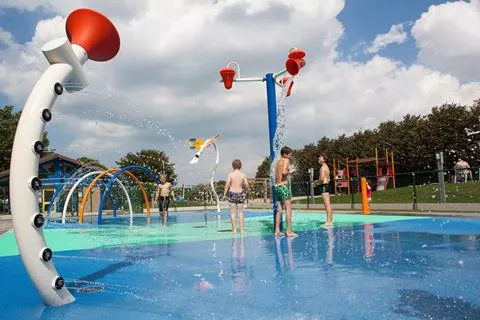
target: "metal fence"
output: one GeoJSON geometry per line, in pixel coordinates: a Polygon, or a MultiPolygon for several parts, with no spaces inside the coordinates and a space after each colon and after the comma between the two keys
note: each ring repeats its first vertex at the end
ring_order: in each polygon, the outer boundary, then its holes
{"type": "MultiPolygon", "coordinates": [[[[468,172],[462,170],[448,169],[442,171],[436,170],[421,171],[395,174],[395,189],[393,181],[393,175],[380,177],[374,176],[365,176],[372,188],[372,203],[395,203],[410,204],[412,209],[416,209],[418,203],[478,203],[480,208],[480,168],[475,167],[468,170],[468,172]],[[444,184],[440,183],[439,177],[443,177],[444,184]]],[[[330,199],[333,204],[349,204],[352,208],[357,204],[361,204],[361,197],[359,187],[359,177],[348,180],[349,188],[339,183],[336,189],[332,178],[330,184],[330,199]]],[[[176,189],[176,195],[183,194],[186,202],[192,205],[211,205],[215,203],[215,199],[212,194],[210,185],[199,185],[195,186],[183,186],[176,189]]],[[[311,193],[309,181],[294,181],[290,184],[294,204],[323,204],[319,187],[313,188],[313,198],[311,193]]],[[[251,190],[247,195],[247,203],[251,204],[258,203],[271,203],[271,187],[269,179],[249,179],[251,190]]],[[[223,193],[224,184],[215,184],[216,190],[220,197],[223,193]]],[[[179,206],[188,205],[179,203],[179,206]]]]}
{"type": "MultiPolygon", "coordinates": [[[[480,212],[480,167],[458,170],[453,168],[442,170],[430,170],[395,174],[395,189],[393,183],[393,176],[365,176],[372,188],[372,204],[382,204],[395,203],[410,204],[415,211],[420,203],[458,203],[477,204],[480,212]]],[[[174,189],[177,200],[170,206],[201,206],[214,205],[216,200],[209,184],[191,186],[183,185],[177,185],[174,189]]],[[[362,202],[359,187],[359,179],[354,177],[348,181],[349,189],[343,184],[334,185],[333,178],[330,183],[330,199],[333,204],[350,204],[351,209],[362,202]]],[[[319,187],[313,188],[313,198],[311,193],[309,181],[294,181],[290,184],[293,198],[293,203],[309,205],[322,203],[319,187]]],[[[271,190],[270,179],[249,179],[251,190],[247,195],[247,204],[263,203],[261,204],[271,203],[271,190]]],[[[136,185],[125,182],[136,212],[142,212],[144,208],[143,196],[136,185]]],[[[117,209],[126,209],[126,200],[121,191],[114,186],[113,191],[117,209]]],[[[0,214],[9,214],[8,189],[0,194],[0,214]]],[[[155,194],[155,185],[143,184],[150,199],[150,204],[154,209],[158,205],[153,201],[155,194]]],[[[215,183],[216,192],[221,197],[223,193],[224,183],[215,183]]],[[[105,209],[111,209],[111,204],[107,201],[105,209]]],[[[59,207],[63,204],[61,196],[58,203],[59,207]]]]}
{"type": "MultiPolygon", "coordinates": [[[[365,176],[372,189],[372,203],[412,203],[412,209],[417,210],[417,203],[478,203],[480,208],[480,168],[476,167],[465,170],[453,169],[421,171],[406,173],[400,173],[393,175],[380,177],[370,176],[365,176]]],[[[361,202],[359,177],[349,179],[349,188],[344,184],[338,183],[336,187],[332,179],[330,183],[331,203],[350,203],[352,208],[361,202]]],[[[302,203],[307,204],[322,203],[319,187],[314,188],[313,199],[310,190],[308,181],[293,182],[291,188],[294,203],[302,203]]]]}

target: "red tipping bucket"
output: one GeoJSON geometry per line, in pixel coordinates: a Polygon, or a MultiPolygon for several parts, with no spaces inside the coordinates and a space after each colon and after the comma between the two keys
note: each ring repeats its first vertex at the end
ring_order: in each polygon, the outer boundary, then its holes
{"type": "Polygon", "coordinates": [[[288,55],[288,58],[297,59],[303,59],[305,56],[305,52],[303,50],[294,48],[290,51],[288,55]]]}
{"type": "MultiPolygon", "coordinates": [[[[287,82],[289,78],[288,76],[283,76],[285,77],[282,77],[280,81],[279,81],[282,86],[284,86],[286,82],[287,82]]],[[[291,93],[292,88],[294,83],[293,79],[290,83],[287,93],[287,97],[289,97],[291,93]]]]}
{"type": "Polygon", "coordinates": [[[115,27],[109,19],[100,13],[90,9],[83,8],[73,11],[68,17],[66,23],[66,31],[69,41],[80,46],[87,52],[89,59],[96,61],[107,61],[113,58],[118,53],[120,46],[120,37],[115,27]]]}
{"type": "Polygon", "coordinates": [[[286,68],[287,70],[292,76],[298,74],[301,68],[302,68],[305,66],[305,62],[303,59],[299,59],[289,58],[286,62],[286,68]]]}
{"type": "Polygon", "coordinates": [[[220,74],[224,83],[225,88],[228,90],[232,88],[233,82],[235,75],[235,71],[233,68],[225,67],[220,70],[220,74]]]}

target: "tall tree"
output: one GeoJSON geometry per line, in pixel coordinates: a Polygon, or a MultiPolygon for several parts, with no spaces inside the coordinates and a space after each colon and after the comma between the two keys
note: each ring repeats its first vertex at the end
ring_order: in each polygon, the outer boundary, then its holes
{"type": "MultiPolygon", "coordinates": [[[[14,106],[8,105],[1,108],[0,109],[0,171],[4,170],[9,169],[10,165],[10,161],[12,150],[14,138],[19,119],[20,119],[21,112],[13,112],[14,106]]],[[[49,144],[48,136],[46,130],[43,137],[43,142],[46,150],[48,148],[49,144]]]]}
{"type": "Polygon", "coordinates": [[[256,178],[267,178],[269,177],[270,163],[269,157],[267,155],[257,169],[257,171],[255,177],[256,178]]]}
{"type": "MultiPolygon", "coordinates": [[[[472,108],[468,108],[455,104],[447,104],[433,108],[431,113],[426,117],[429,124],[426,129],[424,137],[428,139],[428,144],[426,140],[424,144],[428,147],[427,152],[433,154],[439,151],[443,151],[445,163],[446,167],[453,167],[459,156],[465,160],[475,160],[475,154],[471,150],[465,129],[474,124],[471,120],[478,120],[471,115],[472,108]]],[[[433,163],[435,163],[433,158],[433,163]]]]}
{"type": "MultiPolygon", "coordinates": [[[[162,174],[166,175],[167,179],[172,181],[176,180],[177,176],[175,172],[174,163],[170,163],[169,157],[163,151],[152,149],[148,149],[133,153],[129,153],[116,162],[120,166],[137,165],[145,167],[151,171],[158,176],[162,174]]],[[[134,173],[139,179],[144,182],[148,181],[152,181],[149,175],[139,171],[134,173]]]]}

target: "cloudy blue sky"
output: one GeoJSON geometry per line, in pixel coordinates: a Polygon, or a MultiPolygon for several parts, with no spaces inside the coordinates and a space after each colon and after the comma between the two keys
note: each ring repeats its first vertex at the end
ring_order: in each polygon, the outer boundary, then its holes
{"type": "Polygon", "coordinates": [[[188,164],[192,155],[185,142],[191,136],[208,137],[219,133],[220,166],[217,172],[217,179],[225,178],[233,159],[240,158],[248,175],[253,176],[259,163],[268,152],[268,138],[265,87],[263,83],[237,83],[227,92],[219,82],[218,70],[231,61],[239,62],[243,77],[259,77],[282,69],[289,47],[299,47],[305,49],[307,65],[296,80],[293,93],[287,104],[286,144],[299,148],[324,136],[333,137],[372,127],[383,121],[401,119],[406,113],[425,114],[434,106],[447,102],[470,103],[480,96],[480,32],[480,1],[374,0],[184,0],[168,1],[116,0],[95,1],[79,0],[0,0],[0,105],[13,104],[20,110],[33,86],[48,65],[40,50],[42,45],[52,39],[65,36],[65,18],[76,8],[87,7],[100,11],[110,18],[118,28],[122,42],[119,54],[111,61],[100,63],[89,61],[85,66],[91,85],[83,92],[61,96],[54,107],[54,119],[47,127],[52,147],[59,152],[74,157],[87,156],[98,159],[110,167],[124,154],[146,148],[164,149],[176,165],[180,183],[188,184],[208,181],[214,158],[213,150],[208,150],[197,166],[188,164]]]}

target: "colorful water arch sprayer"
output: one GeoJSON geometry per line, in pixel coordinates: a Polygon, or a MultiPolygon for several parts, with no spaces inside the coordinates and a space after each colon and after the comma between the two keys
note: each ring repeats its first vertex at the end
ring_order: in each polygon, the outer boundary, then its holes
{"type": "Polygon", "coordinates": [[[14,230],[21,258],[33,283],[47,306],[59,306],[73,302],[74,298],[64,284],[64,280],[57,272],[52,260],[52,250],[47,247],[42,229],[45,220],[39,209],[35,193],[42,188],[38,173],[39,159],[44,149],[42,142],[45,124],[52,119],[51,110],[55,101],[63,92],[64,88],[68,91],[79,91],[88,85],[87,76],[82,66],[88,59],[96,61],[107,61],[113,58],[118,53],[120,46],[120,40],[118,32],[108,18],[97,12],[89,9],[78,9],[69,15],[66,22],[66,33],[68,38],[61,38],[50,41],[42,47],[42,51],[50,65],[37,82],[31,92],[23,109],[17,128],[12,151],[10,174],[10,196],[14,230]]]}
{"type": "MultiPolygon", "coordinates": [[[[94,171],[86,174],[77,180],[70,190],[66,198],[63,209],[62,216],[62,223],[65,224],[66,220],[66,214],[70,200],[74,192],[81,183],[88,178],[94,175],[99,175],[103,173],[103,172],[110,177],[114,175],[107,171],[94,171]]],[[[130,197],[126,188],[120,179],[116,178],[116,180],[122,189],[126,197],[128,203],[130,215],[130,226],[134,225],[133,224],[133,209],[130,197]]],[[[88,197],[86,193],[84,197],[88,197]]]]}
{"type": "Polygon", "coordinates": [[[115,169],[115,172],[108,182],[102,194],[101,199],[99,206],[98,213],[98,224],[102,224],[102,214],[103,208],[105,203],[106,195],[112,187],[113,183],[117,178],[120,175],[124,173],[128,174],[132,179],[136,181],[138,185],[140,190],[143,194],[146,208],[147,212],[148,219],[150,219],[150,213],[151,215],[150,207],[147,195],[141,183],[129,170],[137,170],[142,171],[151,177],[155,183],[160,184],[160,180],[152,171],[145,167],[136,165],[131,165],[124,167],[115,169]]]}
{"type": "Polygon", "coordinates": [[[79,168],[68,177],[64,178],[64,182],[61,184],[56,186],[55,192],[50,200],[49,205],[47,209],[46,216],[46,222],[48,222],[52,211],[56,208],[58,202],[61,198],[64,192],[76,182],[81,176],[90,171],[88,169],[85,173],[85,166],[83,166],[79,168]]]}
{"type": "MultiPolygon", "coordinates": [[[[59,188],[57,188],[50,201],[46,214],[46,218],[45,225],[51,218],[51,213],[53,208],[55,208],[57,203],[61,197],[62,193],[66,190],[70,190],[65,198],[62,214],[62,224],[66,224],[66,215],[70,201],[75,191],[82,182],[94,175],[100,174],[104,171],[99,171],[89,172],[85,173],[80,170],[79,172],[72,174],[72,176],[66,179],[66,182],[62,184],[59,188]]],[[[129,206],[130,218],[130,225],[133,225],[133,209],[129,195],[127,190],[120,179],[117,178],[116,180],[119,185],[124,193],[126,197],[129,206]]],[[[112,194],[109,192],[109,197],[112,203],[114,216],[116,216],[116,210],[112,194]]],[[[113,175],[107,172],[107,175],[111,177],[113,175]]]]}
{"type": "Polygon", "coordinates": [[[290,96],[295,77],[305,65],[305,53],[302,49],[292,48],[288,54],[284,69],[276,73],[267,73],[264,77],[244,78],[240,77],[240,69],[239,64],[235,62],[231,62],[219,71],[226,90],[232,89],[233,82],[266,82],[268,117],[270,156],[271,168],[270,177],[272,188],[273,216],[275,221],[278,206],[274,188],[275,180],[273,165],[283,143],[283,129],[285,125],[285,105],[288,97],[290,96]],[[277,105],[275,88],[275,84],[279,85],[282,89],[277,105]],[[284,76],[287,72],[291,76],[284,76]]]}
{"type": "Polygon", "coordinates": [[[219,198],[214,186],[214,182],[213,182],[215,171],[219,164],[219,152],[218,148],[216,144],[216,140],[219,136],[218,133],[217,135],[204,141],[198,138],[193,138],[189,139],[190,147],[192,149],[197,150],[193,158],[191,159],[190,164],[197,164],[201,155],[205,149],[211,145],[214,147],[216,154],[216,160],[215,165],[212,169],[210,178],[210,182],[211,188],[216,200],[217,212],[220,212],[219,198]]]}

